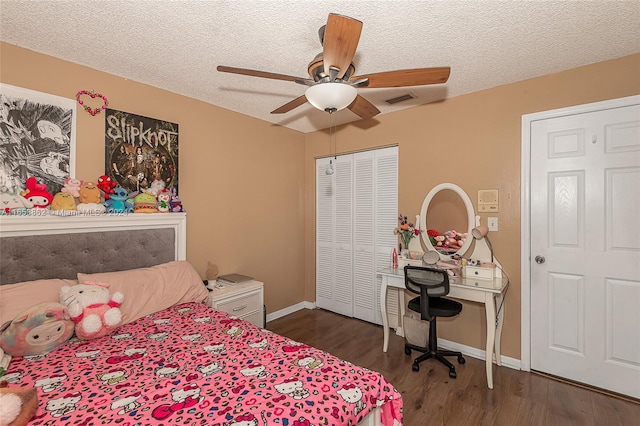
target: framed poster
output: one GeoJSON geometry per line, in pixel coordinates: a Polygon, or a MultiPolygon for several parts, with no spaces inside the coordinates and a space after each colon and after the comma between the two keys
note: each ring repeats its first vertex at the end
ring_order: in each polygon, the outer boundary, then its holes
{"type": "Polygon", "coordinates": [[[46,184],[48,192],[55,194],[62,189],[66,177],[74,177],[75,169],[76,105],[75,99],[70,99],[6,84],[0,82],[0,191],[19,192],[25,190],[27,178],[33,176],[41,183],[46,184]]]}
{"type": "Polygon", "coordinates": [[[150,190],[154,182],[162,181],[166,189],[174,188],[177,195],[178,191],[178,124],[141,116],[107,108],[105,120],[105,166],[106,174],[129,192],[150,190]]]}

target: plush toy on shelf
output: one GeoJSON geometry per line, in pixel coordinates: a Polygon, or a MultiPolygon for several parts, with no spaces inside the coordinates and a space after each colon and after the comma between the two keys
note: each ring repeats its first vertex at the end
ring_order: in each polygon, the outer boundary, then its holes
{"type": "Polygon", "coordinates": [[[101,195],[100,190],[97,185],[92,182],[86,182],[81,185],[79,192],[79,196],[78,198],[80,203],[101,203],[101,195]]]}
{"type": "Polygon", "coordinates": [[[114,189],[118,184],[107,175],[101,175],[98,179],[98,183],[97,185],[104,195],[104,200],[108,200],[113,193],[114,195],[114,189]]]}
{"type": "Polygon", "coordinates": [[[76,206],[75,199],[71,193],[65,192],[59,192],[54,195],[53,200],[50,207],[52,211],[75,211],[77,210],[76,206]]]}
{"type": "Polygon", "coordinates": [[[60,192],[62,192],[71,194],[74,198],[78,198],[80,194],[79,191],[84,182],[82,180],[73,178],[65,178],[63,187],[60,192]]]}
{"type": "Polygon", "coordinates": [[[34,208],[45,208],[50,205],[53,199],[53,195],[48,191],[46,185],[37,182],[36,178],[32,176],[27,179],[26,184],[27,189],[23,194],[24,198],[25,198],[32,203],[34,208]]]}
{"type": "Polygon", "coordinates": [[[11,192],[2,192],[0,195],[0,215],[18,215],[27,213],[27,209],[33,207],[33,203],[22,196],[11,192]]]}
{"type": "Polygon", "coordinates": [[[121,187],[116,187],[108,200],[105,201],[104,205],[108,213],[132,213],[134,209],[133,204],[128,200],[136,194],[129,195],[125,189],[121,187]]]}
{"type": "Polygon", "coordinates": [[[135,196],[134,201],[134,213],[158,213],[157,204],[157,200],[155,196],[147,192],[143,192],[135,196]]]}
{"type": "Polygon", "coordinates": [[[157,207],[159,212],[169,212],[170,206],[170,200],[171,196],[169,192],[165,189],[162,189],[157,195],[157,207]]]}
{"type": "Polygon", "coordinates": [[[156,180],[153,180],[149,188],[144,192],[150,193],[156,197],[157,197],[160,192],[165,189],[165,183],[164,181],[159,179],[154,179],[156,180]]]}
{"type": "Polygon", "coordinates": [[[92,182],[84,182],[79,189],[79,195],[78,199],[79,203],[77,206],[77,210],[82,213],[89,214],[98,214],[103,213],[107,210],[101,203],[101,193],[99,188],[92,182]]]}
{"type": "Polygon", "coordinates": [[[184,207],[183,209],[182,203],[179,197],[178,197],[176,188],[170,188],[171,199],[170,202],[170,211],[173,212],[184,212],[184,207]]]}
{"type": "Polygon", "coordinates": [[[92,340],[110,334],[122,324],[122,314],[119,308],[124,299],[123,293],[117,292],[111,295],[108,283],[86,282],[70,286],[64,286],[60,288],[60,300],[67,308],[72,321],[76,323],[75,330],[76,336],[82,340],[92,340]]]}

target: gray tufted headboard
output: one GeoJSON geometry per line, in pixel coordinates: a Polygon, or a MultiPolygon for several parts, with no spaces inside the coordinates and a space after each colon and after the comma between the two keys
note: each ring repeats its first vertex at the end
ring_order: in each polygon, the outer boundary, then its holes
{"type": "Polygon", "coordinates": [[[47,216],[0,216],[0,285],[39,279],[60,278],[75,279],[78,272],[89,273],[117,271],[151,266],[175,260],[186,260],[186,213],[158,213],[154,214],[135,214],[115,216],[73,216],[69,217],[47,216]]]}

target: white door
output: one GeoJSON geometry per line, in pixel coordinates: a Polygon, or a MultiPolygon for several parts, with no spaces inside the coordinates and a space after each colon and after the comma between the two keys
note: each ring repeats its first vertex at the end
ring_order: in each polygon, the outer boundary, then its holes
{"type": "Polygon", "coordinates": [[[640,399],[640,105],[634,105],[539,120],[531,123],[531,186],[530,190],[531,244],[530,284],[531,296],[531,368],[640,399]]]}

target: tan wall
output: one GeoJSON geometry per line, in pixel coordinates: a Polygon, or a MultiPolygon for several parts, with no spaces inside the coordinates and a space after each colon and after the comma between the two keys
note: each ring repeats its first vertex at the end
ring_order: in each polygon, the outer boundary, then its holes
{"type": "MultiPolygon", "coordinates": [[[[431,188],[442,182],[455,182],[467,192],[476,207],[478,189],[496,189],[500,190],[499,209],[499,231],[490,234],[495,253],[512,281],[506,297],[506,312],[501,351],[508,357],[520,358],[521,246],[521,119],[524,114],[632,95],[640,94],[640,54],[626,57],[491,89],[374,118],[369,122],[339,127],[337,135],[337,152],[349,152],[393,144],[399,145],[399,211],[411,218],[418,214],[424,198],[431,188]]],[[[328,155],[328,135],[325,131],[307,134],[305,160],[306,203],[305,207],[306,237],[306,278],[305,295],[307,300],[315,300],[314,158],[328,155]]],[[[465,304],[461,317],[439,326],[439,337],[483,349],[486,332],[483,308],[470,302],[465,304]]],[[[485,225],[488,214],[481,214],[482,221],[485,225]]],[[[456,79],[454,69],[450,81],[456,79]]],[[[360,92],[366,96],[366,89],[360,92]]]]}
{"type": "MultiPolygon", "coordinates": [[[[11,45],[0,44],[1,82],[73,99],[77,91],[93,89],[107,96],[111,108],[177,123],[179,127],[179,183],[180,197],[187,211],[188,223],[187,258],[204,278],[207,260],[218,264],[221,273],[238,272],[253,275],[266,283],[265,300],[270,312],[304,301],[304,204],[304,134],[169,92],[11,45]]],[[[76,162],[76,178],[95,181],[104,172],[104,114],[92,116],[78,107],[76,162]]]]}
{"type": "MultiPolygon", "coordinates": [[[[237,271],[253,275],[266,282],[266,304],[271,312],[305,301],[315,301],[314,158],[328,154],[328,133],[316,132],[306,135],[169,92],[10,45],[0,43],[1,82],[74,99],[77,90],[94,89],[106,95],[112,108],[176,123],[180,125],[180,195],[188,214],[188,259],[203,277],[208,259],[218,264],[222,273],[237,271]]],[[[502,353],[519,359],[520,349],[520,177],[521,115],[529,113],[631,95],[640,93],[640,58],[639,54],[496,88],[386,115],[368,121],[340,127],[337,138],[337,152],[348,152],[396,144],[400,145],[399,210],[411,217],[418,213],[424,197],[432,187],[444,181],[454,182],[466,190],[475,204],[478,189],[500,189],[500,231],[491,235],[496,255],[513,281],[508,294],[502,353]]],[[[77,158],[76,177],[93,181],[104,172],[104,115],[91,116],[79,108],[77,126],[77,158]]],[[[483,349],[485,336],[484,313],[478,305],[466,304],[462,317],[440,327],[441,337],[483,349]]]]}

